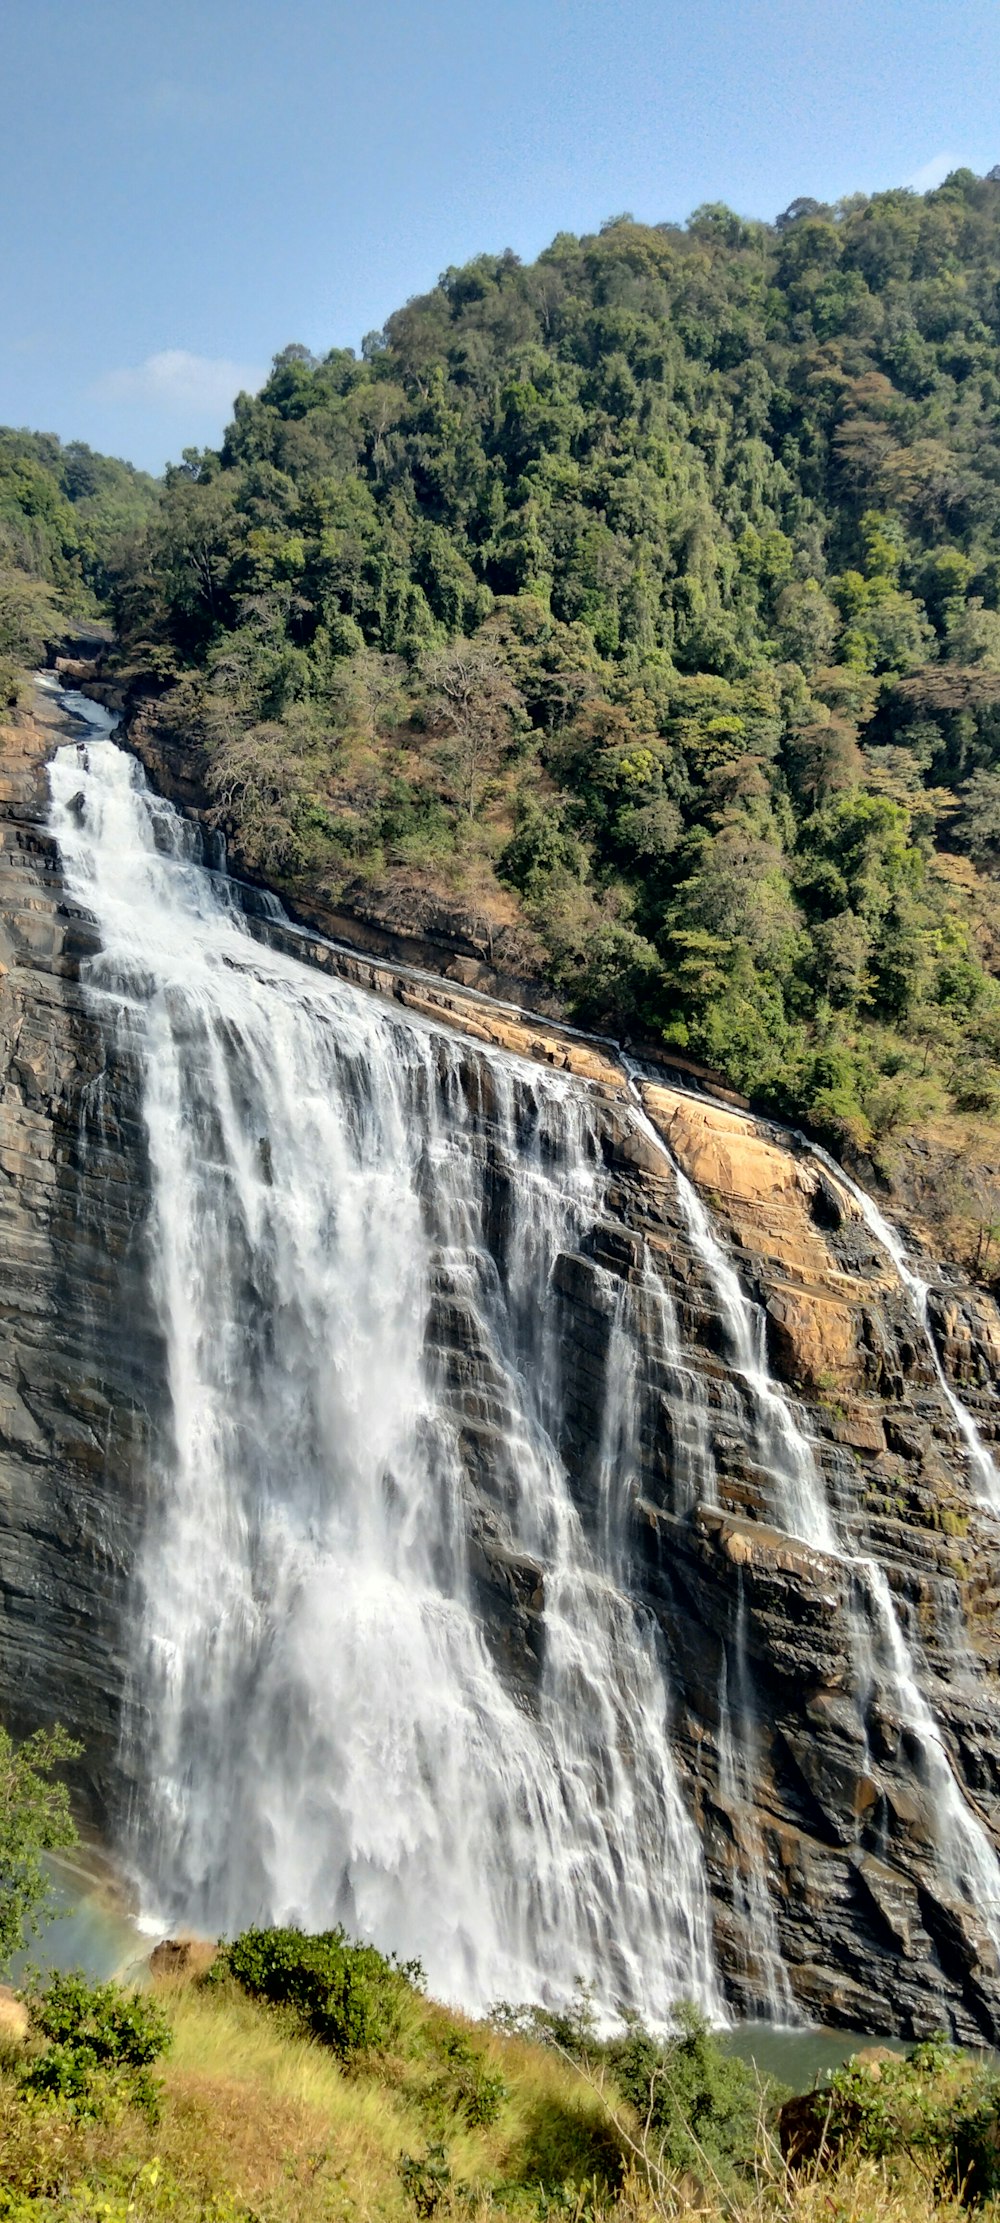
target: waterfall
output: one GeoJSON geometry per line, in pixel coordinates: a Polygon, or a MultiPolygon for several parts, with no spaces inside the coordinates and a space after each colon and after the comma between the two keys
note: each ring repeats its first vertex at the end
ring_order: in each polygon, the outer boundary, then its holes
{"type": "MultiPolygon", "coordinates": [[[[239,889],[202,863],[202,839],[110,741],[61,750],[52,767],[52,816],[70,896],[97,920],[101,951],[84,966],[85,987],[140,1085],[151,1181],[149,1251],[170,1408],[144,1481],[150,1509],[136,1582],[125,1772],[138,1786],[128,1854],[149,1919],[229,1931],[252,1919],[334,1922],[425,1964],[432,1989],[476,2012],[498,1996],[564,2003],[582,1978],[607,2014],[630,2010],[660,2024],[681,1996],[722,2017],[702,1848],[688,1802],[667,1648],[633,1563],[651,1445],[676,1518],[718,1498],[708,1394],[656,1261],[659,1237],[620,1233],[604,1164],[606,1113],[587,1084],[455,1034],[295,961],[249,932],[239,889]],[[580,1337],[564,1333],[577,1300],[584,1305],[580,1337]]],[[[962,1790],[882,1569],[841,1537],[798,1409],[769,1375],[763,1314],[744,1289],[702,1202],[645,1113],[633,1077],[634,1120],[659,1152],[720,1318],[731,1372],[722,1389],[746,1430],[773,1522],[844,1569],[859,1716],[884,1700],[903,1723],[942,1890],[977,1908],[1000,1947],[1000,1865],[962,1790]]],[[[732,1902],[755,1949],[769,2013],[792,2016],[755,1793],[762,1744],[742,1590],[719,1670],[718,1784],[740,1846],[732,1902]]],[[[929,1337],[926,1292],[872,1201],[846,1183],[895,1262],[929,1337]]],[[[996,1473],[966,1413],[966,1444],[996,1473]]]]}
{"type": "Polygon", "coordinates": [[[1000,1863],[985,1830],[963,1799],[943,1744],[940,1729],[917,1680],[913,1660],[900,1628],[885,1573],[870,1556],[856,1561],[866,1586],[871,1609],[868,1625],[873,1684],[878,1673],[895,1697],[901,1718],[919,1746],[931,1832],[936,1836],[945,1886],[973,1905],[982,1914],[995,1945],[1000,1949],[1000,1863]]]}
{"type": "Polygon", "coordinates": [[[870,1231],[889,1256],[908,1295],[931,1358],[937,1380],[963,1438],[982,1502],[1000,1507],[1000,1472],[988,1451],[973,1418],[947,1379],[932,1329],[929,1312],[929,1285],[914,1271],[899,1235],[873,1200],[818,1144],[806,1141],[811,1154],[824,1164],[853,1200],[870,1231]]]}
{"type": "MultiPolygon", "coordinates": [[[[926,1798],[928,1826],[935,1841],[942,1881],[980,1912],[1000,1953],[1000,1860],[984,1827],[963,1797],[932,1710],[923,1693],[883,1570],[869,1556],[853,1554],[837,1535],[815,1456],[788,1403],[774,1390],[766,1369],[765,1323],[761,1311],[744,1290],[715,1235],[702,1202],[686,1176],[674,1166],[677,1192],[692,1243],[714,1290],[731,1344],[732,1358],[757,1404],[762,1467],[771,1477],[775,1517],[784,1528],[814,1548],[838,1559],[853,1576],[848,1603],[852,1611],[854,1647],[868,1671],[861,1679],[870,1694],[880,1680],[889,1687],[918,1755],[926,1798]]],[[[644,1130],[672,1165],[670,1150],[642,1109],[635,1073],[630,1076],[644,1130]]],[[[865,1688],[858,1694],[863,1712],[865,1688]]]]}
{"type": "Polygon", "coordinates": [[[759,2010],[770,2021],[788,2027],[801,2022],[782,1957],[766,1870],[766,1855],[756,1806],[759,1765],[759,1741],[746,1642],[746,1605],[741,1571],[733,1645],[723,1651],[719,1695],[719,1790],[738,1833],[743,1865],[735,1874],[734,1903],[743,1920],[762,1977],[759,2010]]]}
{"type": "MultiPolygon", "coordinates": [[[[602,1217],[604,1177],[590,1095],[578,1082],[459,1038],[272,951],[248,933],[232,888],[200,864],[199,837],[112,742],[60,750],[51,768],[52,816],[70,895],[95,916],[102,943],[86,984],[139,1072],[152,1181],[152,1284],[166,1351],[170,1420],[150,1482],[151,1513],[138,1576],[130,1764],[141,1785],[131,1855],[147,1914],[220,1931],[257,1919],[331,1924],[423,1961],[433,1990],[476,2011],[498,1996],[565,2001],[582,1978],[603,2005],[662,2021],[682,1995],[721,2015],[701,1848],[674,1758],[669,1680],[658,1626],[632,1592],[629,1529],[642,1401],[631,1307],[659,1325],[661,1369],[683,1372],[671,1309],[647,1262],[634,1289],[594,1263],[591,1282],[606,1325],[595,1507],[573,1490],[561,1446],[569,1403],[555,1297],[559,1265],[578,1256],[602,1217]],[[476,1567],[494,1546],[537,1633],[535,1690],[502,1671],[475,1600],[476,1567]]],[[[692,1487],[703,1455],[696,1410],[688,1428],[692,1487]]]]}

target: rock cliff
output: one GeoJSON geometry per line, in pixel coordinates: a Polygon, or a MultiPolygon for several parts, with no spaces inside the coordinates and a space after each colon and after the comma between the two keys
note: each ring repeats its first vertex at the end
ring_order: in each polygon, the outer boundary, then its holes
{"type": "MultiPolygon", "coordinates": [[[[800,1410],[843,1535],[883,1568],[938,1722],[946,1760],[994,1843],[1000,1834],[999,1634],[1000,1526],[976,1500],[961,1438],[907,1290],[843,1184],[803,1147],[745,1114],[658,1082],[642,1087],[649,1132],[633,1120],[629,1079],[612,1050],[447,982],[259,917],[253,930],[469,1038],[493,1043],[577,1074],[594,1088],[608,1181],[606,1216],[581,1254],[560,1259],[552,1293],[567,1383],[564,1452],[582,1502],[590,1492],[611,1326],[608,1282],[628,1281],[646,1321],[637,1541],[645,1602],[660,1624],[672,1665],[675,1740],[707,1853],[720,1963],[734,2004],[750,2013],[764,1996],[762,1889],[796,2002],[810,2017],[912,2035],[949,2023],[963,2039],[1000,2039],[1000,1965],[979,1911],[943,1885],[933,1857],[929,1783],[897,1689],[872,1660],[867,1706],[858,1709],[857,1569],[848,1554],[818,1551],[776,1531],[750,1403],[732,1372],[718,1290],[697,1251],[658,1132],[710,1207],[745,1287],[765,1310],[771,1370],[800,1410]],[[652,1256],[683,1326],[687,1378],[663,1363],[644,1260],[652,1256]],[[707,1411],[715,1484],[697,1500],[682,1482],[692,1393],[707,1411]],[[735,1672],[753,1731],[753,1790],[736,1784],[726,1740],[735,1672]]],[[[0,762],[2,909],[0,916],[0,1281],[6,1331],[0,1377],[0,1673],[4,1710],[19,1729],[59,1716],[85,1741],[84,1785],[94,1816],[111,1826],[127,1795],[118,1749],[130,1576],[164,1410],[163,1359],[147,1287],[145,1148],[134,1074],[78,980],[93,930],[66,902],[45,820],[44,755],[69,730],[53,711],[8,732],[0,762]]],[[[442,1378],[461,1417],[472,1569],[493,1647],[526,1705],[537,1673],[544,1570],[517,1550],[495,1483],[489,1379],[459,1304],[443,1302],[434,1318],[442,1378]]],[[[933,1294],[932,1315],[944,1366],[989,1441],[1000,1438],[1000,1317],[990,1300],[949,1278],[933,1294]]],[[[502,1241],[503,1189],[497,1176],[492,1203],[502,1241]]]]}
{"type": "Polygon", "coordinates": [[[0,1684],[5,1719],[21,1732],[58,1717],[78,1731],[86,1745],[79,1776],[94,1820],[104,1819],[114,1777],[123,1681],[120,1643],[125,1589],[134,1558],[139,1476],[144,1473],[161,1359],[148,1302],[142,1248],[145,1177],[141,1121],[113,1040],[89,1009],[78,982],[79,960],[95,945],[92,925],[66,904],[54,846],[47,831],[46,755],[74,729],[55,706],[40,696],[34,717],[0,733],[0,1302],[3,1324],[0,1369],[0,1684]]]}

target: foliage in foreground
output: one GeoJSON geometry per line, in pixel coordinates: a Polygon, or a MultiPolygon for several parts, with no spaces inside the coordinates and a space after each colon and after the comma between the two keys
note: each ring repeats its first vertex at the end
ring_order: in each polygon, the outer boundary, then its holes
{"type": "Polygon", "coordinates": [[[50,1916],[50,1882],[41,1860],[44,1852],[71,1848],[78,1840],[70,1810],[68,1790],[55,1773],[78,1757],[80,1748],[59,1725],[49,1730],[39,1730],[18,1746],[4,1728],[0,1727],[0,1970],[6,1969],[11,1959],[50,1916]]]}
{"type": "Polygon", "coordinates": [[[855,2153],[896,2169],[906,2161],[924,2168],[935,2184],[976,2205],[1000,2195],[1000,2069],[992,2058],[978,2063],[942,2039],[918,2044],[903,2058],[877,2048],[872,2058],[851,2059],[814,2092],[795,2104],[787,2144],[792,2157],[830,2166],[855,2153]]]}
{"type": "Polygon", "coordinates": [[[417,1962],[402,1965],[386,1959],[374,1946],[353,1944],[341,1927],[313,1935],[294,1928],[250,1928],[221,1950],[216,1966],[217,1975],[229,1974],[251,1997],[293,2008],[310,2034],[346,2060],[357,2054],[385,2051],[399,2039],[409,1995],[423,1979],[417,1962]]]}
{"type": "Polygon", "coordinates": [[[513,2007],[504,2002],[494,2012],[494,2026],[526,2035],[578,2065],[610,2099],[626,2102],[626,2116],[618,2118],[624,2153],[660,2177],[688,2172],[727,2180],[751,2175],[757,2157],[762,2121],[773,2114],[779,2088],[722,2045],[701,2013],[687,2002],[679,2004],[676,2031],[667,2038],[656,2038],[634,2019],[618,2037],[601,2040],[588,1991],[581,1986],[573,2002],[559,2013],[533,2006],[513,2007]]]}
{"type": "Polygon", "coordinates": [[[660,2044],[638,2024],[606,2049],[607,2065],[615,2086],[634,2111],[649,2154],[655,2154],[657,2172],[724,2179],[752,2174],[760,2137],[762,2092],[759,2078],[743,2060],[724,2051],[700,2015],[682,2007],[678,2034],[660,2044]]]}
{"type": "MultiPolygon", "coordinates": [[[[782,2163],[775,2128],[776,2099],[690,2013],[663,2045],[638,2028],[602,2044],[585,2018],[504,2012],[501,2029],[462,2023],[409,1987],[407,2014],[383,2046],[350,2052],[307,2036],[288,1999],[265,2005],[224,1968],[209,1981],[167,1980],[152,1998],[60,1977],[33,2004],[34,2034],[24,2055],[9,2050],[0,2063],[0,2223],[46,2217],[62,2223],[334,2223],[350,2217],[393,2223],[484,2223],[498,2212],[524,2223],[656,2223],[695,2212],[709,2223],[886,2223],[958,2223],[962,2205],[994,2195],[1000,2078],[946,2046],[918,2046],[907,2059],[849,2063],[808,2102],[820,2127],[820,2148],[796,2168],[782,2163]],[[93,2053],[91,2095],[31,2080],[44,2044],[93,2053]],[[470,2062],[490,2081],[490,2104],[468,2106],[470,2062]],[[140,2080],[162,2059],[160,2105],[151,2110],[140,2080]]],[[[284,1933],[283,1966],[325,1941],[284,1933]]]]}
{"type": "Polygon", "coordinates": [[[44,1988],[30,1995],[31,2032],[36,2041],[19,2071],[23,2092],[60,2100],[74,2114],[98,2117],[125,2104],[157,2119],[160,2089],[150,2070],[170,2046],[170,2024],[154,1999],[111,1982],[91,1983],[79,1972],[55,1973],[44,1988]]]}

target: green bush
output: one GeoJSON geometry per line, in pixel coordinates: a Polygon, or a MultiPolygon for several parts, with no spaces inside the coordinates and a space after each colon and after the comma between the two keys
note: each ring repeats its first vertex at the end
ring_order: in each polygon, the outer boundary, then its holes
{"type": "Polygon", "coordinates": [[[424,1981],[418,1962],[395,1963],[370,1946],[351,1943],[341,1927],[312,1935],[296,1929],[248,1929],[222,1950],[217,1966],[219,1973],[228,1972],[250,1996],[295,2009],[312,2035],[346,2060],[356,2055],[387,2050],[399,2037],[407,1994],[424,1981]]]}
{"type": "Polygon", "coordinates": [[[427,2223],[451,2189],[452,2178],[446,2148],[440,2144],[429,2145],[423,2156],[415,2156],[405,2153],[400,2154],[398,2168],[403,2190],[412,2203],[420,2223],[427,2223]]]}
{"type": "Polygon", "coordinates": [[[798,2158],[808,2161],[822,2149],[827,2164],[835,2167],[849,2152],[872,2158],[890,2167],[900,2160],[916,2161],[941,2187],[958,2193],[967,2204],[977,2204],[1000,2193],[1000,2074],[994,2065],[979,2066],[942,2038],[917,2044],[905,2057],[852,2058],[813,2093],[794,2103],[800,2124],[804,2109],[812,2116],[810,2136],[798,2142],[798,2158]]]}
{"type": "Polygon", "coordinates": [[[963,2104],[956,2108],[951,2119],[945,2157],[947,2177],[968,2205],[1000,2195],[1000,2078],[995,2070],[978,2072],[963,2104]]]}
{"type": "Polygon", "coordinates": [[[445,2060],[444,2071],[431,2087],[430,2100],[443,2109],[459,2115],[470,2128],[488,2127],[495,2123],[508,2096],[508,2088],[502,2075],[490,2069],[486,2061],[462,2032],[451,2028],[444,2035],[440,2048],[445,2060]]]}
{"type": "Polygon", "coordinates": [[[740,2059],[725,2052],[698,2011],[687,2004],[680,2011],[680,2030],[662,2044],[637,2023],[607,2047],[606,2057],[617,2086],[647,2127],[652,2156],[660,2166],[703,2177],[706,2167],[717,2177],[750,2171],[757,2145],[761,2093],[754,2070],[740,2059]]]}
{"type": "Polygon", "coordinates": [[[156,2000],[113,1983],[91,1984],[82,1973],[54,1974],[45,1989],[30,1996],[29,2005],[33,2033],[48,2041],[42,2050],[31,2053],[20,2074],[22,2089],[67,2102],[75,2113],[98,2116],[117,2101],[139,2107],[155,2119],[159,2103],[159,2087],[149,2070],[169,2048],[172,2030],[156,2000]]]}

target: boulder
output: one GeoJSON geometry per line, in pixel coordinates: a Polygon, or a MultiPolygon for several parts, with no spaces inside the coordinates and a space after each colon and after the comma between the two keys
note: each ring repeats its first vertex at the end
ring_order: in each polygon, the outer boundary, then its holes
{"type": "Polygon", "coordinates": [[[0,1984],[0,2046],[16,2046],[24,2043],[30,2027],[30,2017],[28,2009],[23,2000],[8,1986],[0,1984]]]}
{"type": "Polygon", "coordinates": [[[218,1955],[218,1942],[190,1933],[183,1933],[177,1937],[162,1940],[149,1955],[149,1966],[152,1974],[156,1979],[191,1982],[206,1974],[218,1955]]]}

